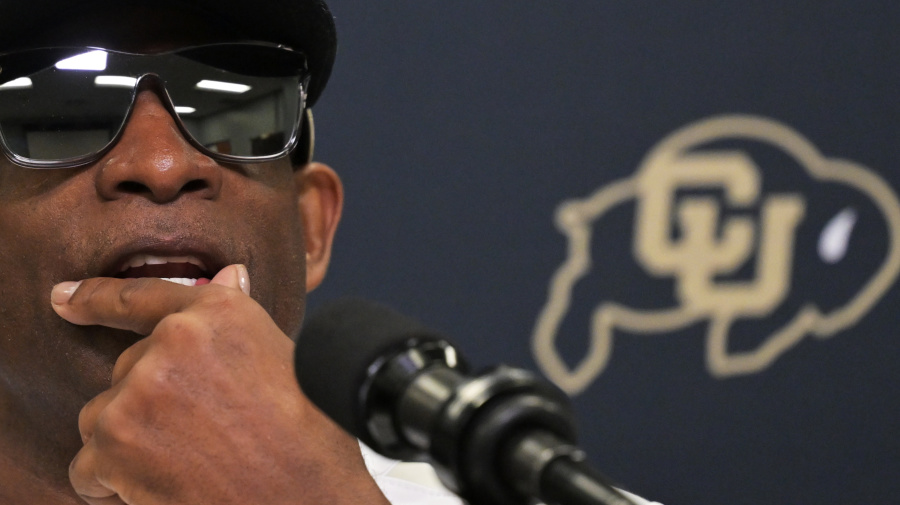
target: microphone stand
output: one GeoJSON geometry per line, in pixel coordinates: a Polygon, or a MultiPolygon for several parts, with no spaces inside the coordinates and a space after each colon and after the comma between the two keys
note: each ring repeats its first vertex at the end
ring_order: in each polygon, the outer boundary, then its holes
{"type": "Polygon", "coordinates": [[[378,360],[370,366],[360,394],[363,441],[383,454],[399,459],[418,459],[432,463],[446,486],[474,505],[527,505],[539,500],[549,505],[635,505],[617,490],[598,472],[586,463],[584,453],[574,446],[575,431],[569,399],[561,390],[530,372],[501,365],[476,376],[465,375],[454,347],[443,340],[410,338],[399,353],[378,360]]]}

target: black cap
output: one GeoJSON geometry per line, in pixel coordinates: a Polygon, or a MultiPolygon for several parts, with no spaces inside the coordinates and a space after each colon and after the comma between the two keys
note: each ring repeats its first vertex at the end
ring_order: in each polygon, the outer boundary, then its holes
{"type": "Polygon", "coordinates": [[[128,28],[107,15],[106,22],[95,22],[91,14],[105,11],[120,12],[136,9],[153,9],[166,8],[192,12],[209,19],[211,25],[248,40],[264,41],[286,45],[306,54],[311,75],[308,104],[314,104],[324,88],[330,75],[336,52],[336,33],[333,17],[323,0],[79,0],[0,0],[0,53],[21,49],[65,45],[104,45],[109,33],[127,33],[128,28]],[[75,30],[58,31],[54,28],[74,18],[86,20],[75,30]]]}

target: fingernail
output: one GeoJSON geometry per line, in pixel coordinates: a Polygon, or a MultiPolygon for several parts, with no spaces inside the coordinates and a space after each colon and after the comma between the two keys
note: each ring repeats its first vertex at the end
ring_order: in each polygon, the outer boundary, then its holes
{"type": "Polygon", "coordinates": [[[62,305],[68,302],[74,292],[77,290],[81,283],[81,281],[74,282],[72,281],[66,281],[58,284],[54,286],[51,292],[51,303],[55,305],[62,305]]]}
{"type": "Polygon", "coordinates": [[[250,294],[250,286],[249,273],[246,267],[242,264],[236,265],[238,274],[238,279],[240,288],[243,293],[249,296],[250,294]]]}

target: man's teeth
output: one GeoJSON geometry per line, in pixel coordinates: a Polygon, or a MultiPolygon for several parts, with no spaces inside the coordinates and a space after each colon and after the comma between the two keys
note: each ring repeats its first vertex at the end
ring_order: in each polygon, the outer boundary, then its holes
{"type": "Polygon", "coordinates": [[[187,286],[195,286],[197,282],[197,279],[191,278],[161,278],[164,280],[178,284],[181,284],[187,286]]]}
{"type": "Polygon", "coordinates": [[[130,268],[135,268],[147,265],[157,265],[171,263],[189,263],[197,266],[202,270],[206,270],[206,266],[198,258],[191,256],[158,256],[147,254],[138,254],[131,258],[127,264],[123,265],[120,271],[124,271],[130,268]]]}

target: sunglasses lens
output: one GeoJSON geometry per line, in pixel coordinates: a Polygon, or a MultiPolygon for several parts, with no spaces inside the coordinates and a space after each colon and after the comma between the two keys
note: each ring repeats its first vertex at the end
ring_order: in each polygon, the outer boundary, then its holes
{"type": "Polygon", "coordinates": [[[210,151],[245,158],[253,158],[276,155],[285,152],[295,132],[299,117],[299,76],[278,77],[249,75],[221,69],[190,60],[172,60],[173,67],[165,73],[165,86],[183,124],[193,139],[210,151]]]}
{"type": "Polygon", "coordinates": [[[22,163],[40,166],[60,166],[99,154],[118,136],[130,113],[138,79],[151,74],[163,87],[189,139],[213,155],[217,153],[239,160],[251,160],[285,154],[293,145],[300,123],[302,83],[306,73],[302,54],[266,45],[222,44],[157,55],[137,55],[85,49],[44,49],[0,57],[0,135],[7,150],[22,163]]]}
{"type": "MultiPolygon", "coordinates": [[[[93,83],[97,72],[85,72],[59,69],[51,63],[40,70],[12,80],[0,76],[0,131],[8,149],[16,156],[41,162],[73,159],[98,151],[107,145],[121,126],[130,106],[132,93],[130,89],[100,89],[93,83]]],[[[51,56],[65,62],[67,58],[64,52],[37,54],[44,61],[51,56]]]]}

